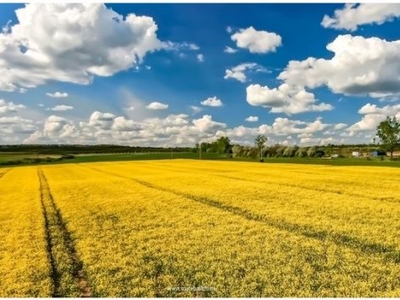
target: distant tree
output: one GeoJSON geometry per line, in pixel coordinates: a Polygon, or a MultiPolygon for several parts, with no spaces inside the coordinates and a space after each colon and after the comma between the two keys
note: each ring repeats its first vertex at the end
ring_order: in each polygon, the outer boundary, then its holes
{"type": "Polygon", "coordinates": [[[307,156],[312,157],[314,156],[316,151],[316,147],[314,146],[312,147],[310,147],[307,151],[307,156]]]}
{"type": "Polygon", "coordinates": [[[265,146],[261,149],[262,157],[266,157],[268,154],[268,148],[269,147],[265,146]]]}
{"type": "Polygon", "coordinates": [[[218,153],[218,145],[217,141],[215,141],[207,144],[208,146],[207,151],[211,153],[218,153]]]}
{"type": "Polygon", "coordinates": [[[294,145],[291,150],[290,155],[290,157],[294,157],[295,156],[297,151],[299,150],[299,146],[295,145],[294,145]]]}
{"type": "Polygon", "coordinates": [[[285,157],[290,157],[290,155],[292,151],[292,147],[286,147],[283,152],[282,156],[285,157]]]}
{"type": "Polygon", "coordinates": [[[280,147],[276,150],[276,157],[281,157],[283,154],[286,148],[282,146],[280,147]]]}
{"type": "Polygon", "coordinates": [[[331,156],[333,152],[333,145],[329,143],[329,144],[325,146],[324,151],[326,154],[326,155],[331,156]]]}
{"type": "Polygon", "coordinates": [[[243,156],[243,152],[244,152],[243,146],[238,145],[234,145],[232,148],[232,151],[233,157],[241,157],[243,156]]]}
{"type": "Polygon", "coordinates": [[[278,144],[274,144],[276,145],[273,145],[269,147],[268,147],[266,152],[267,156],[272,157],[278,156],[277,155],[277,150],[282,146],[278,144]]]}
{"type": "Polygon", "coordinates": [[[325,152],[323,148],[319,148],[315,150],[314,157],[323,157],[325,154],[325,152]]]}
{"type": "Polygon", "coordinates": [[[391,117],[387,117],[385,121],[383,121],[378,125],[377,130],[377,135],[380,139],[383,147],[386,151],[390,151],[390,159],[394,158],[393,157],[393,152],[396,145],[400,143],[400,122],[397,120],[395,116],[391,117]]]}
{"type": "Polygon", "coordinates": [[[230,140],[229,137],[219,137],[216,142],[215,141],[218,154],[223,154],[228,153],[231,148],[230,140]]]}
{"type": "Polygon", "coordinates": [[[296,157],[302,157],[307,156],[307,148],[302,147],[298,149],[295,154],[296,157]]]}
{"type": "Polygon", "coordinates": [[[253,147],[249,147],[248,154],[249,157],[253,159],[257,158],[259,151],[257,148],[253,147]]]}
{"type": "Polygon", "coordinates": [[[255,144],[259,152],[260,161],[262,161],[262,149],[264,148],[266,141],[267,143],[268,138],[266,136],[262,135],[258,135],[255,139],[255,144]]]}
{"type": "Polygon", "coordinates": [[[285,157],[294,157],[299,147],[297,146],[289,146],[285,148],[283,153],[282,156],[285,157]]]}

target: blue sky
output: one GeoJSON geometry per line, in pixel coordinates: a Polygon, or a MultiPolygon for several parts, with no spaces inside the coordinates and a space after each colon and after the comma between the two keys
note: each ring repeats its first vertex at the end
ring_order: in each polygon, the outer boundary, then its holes
{"type": "Polygon", "coordinates": [[[387,116],[400,116],[400,4],[270,4],[94,4],[0,4],[0,73],[0,144],[37,143],[104,143],[164,146],[191,146],[198,142],[213,140],[220,136],[229,136],[234,143],[252,144],[256,135],[265,134],[269,140],[268,144],[309,145],[371,142],[378,124],[387,116]]]}

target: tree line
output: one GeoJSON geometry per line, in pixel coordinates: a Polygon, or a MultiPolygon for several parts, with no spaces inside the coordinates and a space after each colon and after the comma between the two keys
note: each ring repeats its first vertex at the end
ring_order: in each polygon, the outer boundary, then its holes
{"type": "Polygon", "coordinates": [[[172,152],[192,152],[194,147],[174,147],[170,148],[162,147],[136,146],[110,145],[111,144],[97,145],[86,145],[46,144],[23,144],[21,145],[0,145],[0,152],[17,153],[25,153],[25,152],[41,154],[58,154],[62,155],[69,154],[85,154],[108,153],[141,153],[172,152]]]}
{"type": "Polygon", "coordinates": [[[254,146],[247,146],[236,144],[232,144],[230,138],[223,136],[212,142],[196,143],[195,150],[200,152],[224,154],[229,157],[238,158],[259,158],[261,162],[265,157],[317,157],[330,156],[335,153],[339,156],[349,155],[351,151],[356,149],[365,151],[368,157],[371,151],[377,151],[378,155],[386,155],[386,151],[390,153],[390,158],[393,159],[393,151],[400,146],[400,122],[395,117],[388,117],[377,126],[376,136],[370,144],[354,145],[335,145],[331,144],[320,146],[301,147],[296,145],[292,146],[286,146],[278,144],[267,146],[268,138],[264,135],[258,135],[254,141],[254,146]],[[376,145],[376,137],[380,139],[376,145]]]}
{"type": "Polygon", "coordinates": [[[197,143],[195,147],[196,151],[206,153],[216,153],[216,154],[229,156],[235,158],[258,158],[261,160],[267,157],[321,157],[332,152],[334,145],[321,146],[321,147],[314,146],[310,147],[288,146],[277,144],[269,146],[266,145],[267,137],[263,135],[258,135],[255,140],[254,146],[248,146],[236,144],[232,144],[229,137],[221,137],[212,142],[197,143]]]}

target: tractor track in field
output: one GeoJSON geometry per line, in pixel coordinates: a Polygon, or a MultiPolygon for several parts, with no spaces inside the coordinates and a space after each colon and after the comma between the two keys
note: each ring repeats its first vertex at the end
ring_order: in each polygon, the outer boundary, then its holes
{"type": "Polygon", "coordinates": [[[53,283],[53,292],[52,297],[68,297],[62,285],[62,279],[68,271],[74,279],[77,286],[75,289],[79,291],[81,297],[92,297],[92,290],[86,275],[83,269],[83,265],[77,253],[73,240],[59,209],[56,204],[52,195],[46,178],[42,170],[39,167],[37,172],[40,184],[40,190],[41,202],[45,226],[45,236],[47,244],[47,253],[51,269],[51,276],[53,283]],[[60,267],[60,258],[67,259],[61,262],[67,265],[60,267]]]}
{"type": "Polygon", "coordinates": [[[6,170],[2,172],[0,172],[0,179],[4,177],[7,173],[11,171],[9,168],[8,170],[6,170]]]}
{"type": "Polygon", "coordinates": [[[242,208],[223,203],[219,201],[203,196],[198,196],[164,187],[153,184],[152,183],[135,178],[125,176],[110,172],[87,166],[81,166],[98,172],[127,180],[131,180],[143,186],[153,189],[169,193],[215,208],[222,210],[251,221],[259,222],[271,227],[288,232],[304,236],[313,239],[321,241],[330,241],[338,245],[363,252],[369,254],[378,254],[384,257],[385,260],[398,264],[400,264],[400,252],[394,246],[390,246],[378,243],[373,243],[365,241],[356,237],[340,233],[323,230],[317,230],[311,226],[295,224],[281,220],[274,219],[262,214],[258,214],[252,211],[242,208]]]}

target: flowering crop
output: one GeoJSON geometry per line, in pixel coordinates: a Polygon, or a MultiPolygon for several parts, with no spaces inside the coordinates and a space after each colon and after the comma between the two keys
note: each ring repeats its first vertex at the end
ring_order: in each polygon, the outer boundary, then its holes
{"type": "MultiPolygon", "coordinates": [[[[1,184],[10,180],[19,172],[32,179],[32,201],[37,209],[35,222],[42,221],[39,233],[35,238],[41,243],[35,255],[51,261],[41,267],[52,288],[52,295],[71,296],[83,295],[106,297],[196,297],[396,297],[400,290],[400,244],[399,169],[375,167],[347,167],[178,160],[168,161],[146,161],[57,165],[42,167],[36,175],[36,168],[13,169],[0,180],[1,184]],[[59,277],[53,278],[49,265],[58,273],[59,277]]],[[[30,204],[26,191],[10,188],[7,193],[30,204]]],[[[49,292],[49,286],[42,283],[34,287],[44,295],[49,292]]],[[[9,222],[7,231],[14,232],[18,223],[9,222]]],[[[10,276],[9,285],[18,285],[17,279],[10,276]]],[[[7,266],[0,260],[0,273],[7,266]]],[[[25,296],[37,295],[24,289],[25,296]]],[[[16,201],[2,201],[10,207],[16,201]]],[[[5,215],[0,214],[0,222],[7,219],[5,215]]]]}
{"type": "Polygon", "coordinates": [[[36,173],[36,168],[27,167],[8,170],[0,169],[0,266],[0,297],[51,297],[52,283],[50,276],[50,267],[46,251],[45,231],[42,210],[40,201],[39,184],[36,173]]]}

